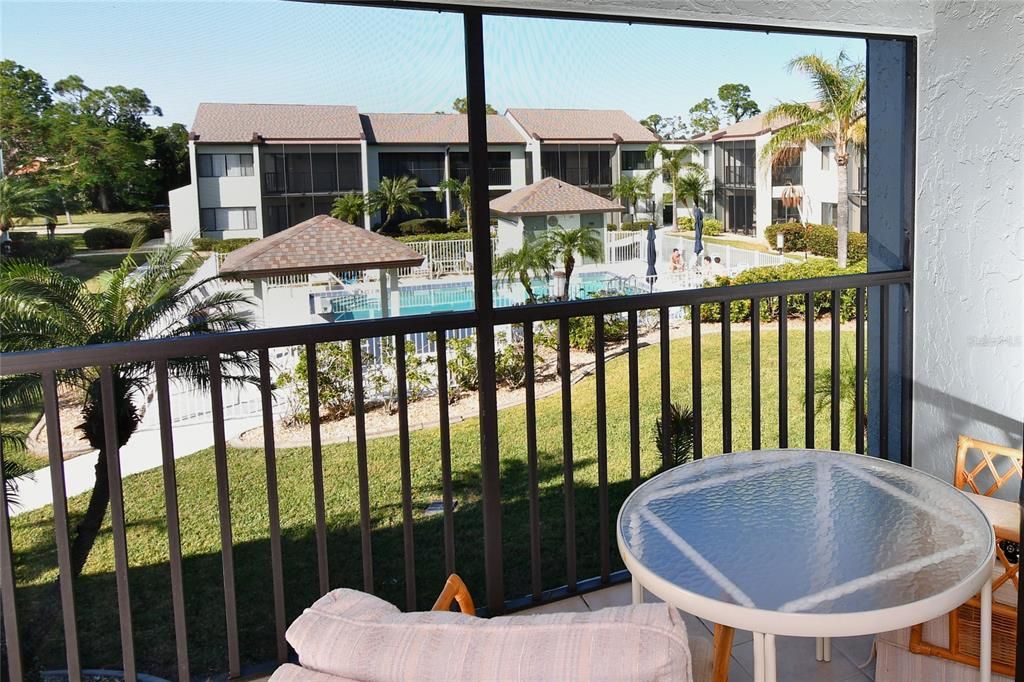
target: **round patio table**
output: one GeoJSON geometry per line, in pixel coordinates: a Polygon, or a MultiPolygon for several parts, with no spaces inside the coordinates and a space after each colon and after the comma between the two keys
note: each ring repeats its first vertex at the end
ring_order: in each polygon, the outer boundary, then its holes
{"type": "Polygon", "coordinates": [[[753,632],[755,681],[775,681],[775,635],[823,638],[871,634],[907,627],[948,613],[981,591],[981,681],[991,678],[991,577],[996,542],[989,521],[968,497],[946,483],[923,472],[877,458],[830,451],[802,450],[764,450],[730,454],[692,462],[659,474],[637,488],[622,505],[617,522],[618,547],[624,562],[632,574],[634,603],[642,601],[643,589],[681,610],[722,625],[753,632]]]}

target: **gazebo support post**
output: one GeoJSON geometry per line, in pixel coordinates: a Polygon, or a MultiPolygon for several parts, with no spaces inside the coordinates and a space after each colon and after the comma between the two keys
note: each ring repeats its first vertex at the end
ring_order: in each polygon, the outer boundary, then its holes
{"type": "Polygon", "coordinates": [[[390,317],[390,300],[388,288],[388,279],[387,275],[388,271],[382,268],[378,270],[378,275],[380,291],[381,314],[382,318],[390,317]]]}

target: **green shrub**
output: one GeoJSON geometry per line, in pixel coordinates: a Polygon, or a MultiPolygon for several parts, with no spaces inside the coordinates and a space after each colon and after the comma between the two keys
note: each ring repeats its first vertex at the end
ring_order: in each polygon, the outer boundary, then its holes
{"type": "MultiPolygon", "coordinates": [[[[714,218],[705,217],[702,233],[703,236],[715,236],[723,233],[724,227],[721,221],[714,218]]],[[[692,216],[683,216],[678,219],[678,224],[680,231],[689,232],[694,231],[694,220],[692,216]]]]}
{"type": "MultiPolygon", "coordinates": [[[[752,268],[744,271],[733,277],[719,276],[705,283],[706,287],[726,286],[756,283],[788,281],[866,272],[866,263],[861,261],[841,270],[834,261],[822,260],[812,260],[807,262],[752,268]]],[[[855,289],[843,289],[840,294],[840,320],[845,321],[853,319],[855,314],[855,289]]],[[[751,320],[750,300],[737,300],[729,304],[731,322],[742,322],[751,320]]],[[[813,314],[815,318],[831,312],[831,291],[815,292],[813,303],[813,314]]],[[[779,315],[779,300],[773,297],[760,300],[760,321],[777,320],[779,315]]],[[[701,305],[701,320],[705,322],[721,322],[722,304],[715,303],[701,305]]],[[[790,316],[801,317],[805,315],[805,295],[799,294],[787,297],[787,305],[790,316]]]]}
{"type": "MultiPolygon", "coordinates": [[[[765,234],[770,247],[775,247],[777,235],[782,232],[784,236],[784,251],[789,252],[806,250],[812,254],[836,259],[838,235],[836,228],[831,225],[807,224],[805,229],[804,224],[791,222],[769,225],[765,234]]],[[[847,256],[849,264],[867,259],[867,237],[866,233],[850,232],[848,236],[847,256]]]]}
{"type": "Polygon", "coordinates": [[[520,388],[526,383],[526,367],[524,347],[522,343],[506,343],[506,335],[499,332],[496,337],[495,369],[496,379],[498,383],[512,389],[520,388]]]}
{"type": "Polygon", "coordinates": [[[83,235],[83,239],[87,248],[91,250],[96,250],[122,248],[127,248],[131,247],[135,239],[135,232],[131,232],[121,229],[110,227],[98,227],[87,230],[83,235]]]}
{"type": "Polygon", "coordinates": [[[228,253],[235,250],[257,241],[255,238],[237,238],[220,240],[208,238],[197,238],[193,240],[193,246],[196,251],[222,253],[228,253]]]}
{"type": "Polygon", "coordinates": [[[452,211],[448,219],[449,230],[461,230],[466,228],[467,224],[463,214],[461,211],[452,211]]]}
{"type": "Polygon", "coordinates": [[[74,253],[74,247],[70,240],[50,239],[38,239],[35,233],[12,233],[11,258],[39,261],[47,265],[53,265],[64,262],[74,253]]]}
{"type": "Polygon", "coordinates": [[[439,233],[451,231],[447,220],[438,218],[417,218],[399,223],[397,227],[398,234],[403,236],[439,233]]]}
{"type": "Polygon", "coordinates": [[[651,221],[637,221],[633,222],[625,222],[621,224],[619,228],[623,231],[647,231],[654,223],[651,221]]]}
{"type": "Polygon", "coordinates": [[[454,390],[451,395],[454,398],[463,393],[476,390],[479,384],[479,375],[475,352],[475,338],[451,338],[447,340],[448,354],[448,362],[447,366],[450,385],[454,390]]]}
{"type": "Polygon", "coordinates": [[[449,232],[403,236],[395,237],[396,240],[403,243],[408,243],[430,241],[436,241],[459,240],[471,239],[471,234],[467,231],[457,231],[455,232],[449,232]]]}
{"type": "Polygon", "coordinates": [[[128,232],[133,234],[143,230],[146,236],[146,240],[159,239],[163,239],[164,231],[170,228],[170,219],[168,214],[163,214],[151,213],[144,216],[131,219],[113,224],[110,227],[128,232]]]}
{"type": "MultiPolygon", "coordinates": [[[[318,344],[317,349],[317,389],[321,418],[326,421],[342,419],[353,414],[355,393],[352,372],[352,356],[349,344],[336,342],[318,344]]],[[[290,407],[291,418],[295,423],[308,424],[310,417],[309,411],[308,368],[306,353],[299,353],[299,360],[293,372],[283,372],[276,381],[278,385],[293,388],[288,393],[295,402],[290,407]]]]}

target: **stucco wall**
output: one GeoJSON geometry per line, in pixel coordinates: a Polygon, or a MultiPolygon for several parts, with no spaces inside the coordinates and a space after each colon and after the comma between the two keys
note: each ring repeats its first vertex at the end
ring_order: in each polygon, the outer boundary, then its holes
{"type": "Polygon", "coordinates": [[[956,433],[963,432],[1020,446],[1024,405],[1024,148],[1024,4],[1011,1],[978,2],[823,0],[722,0],[714,3],[695,0],[478,0],[472,4],[500,7],[521,6],[628,16],[670,17],[700,21],[787,26],[917,36],[918,44],[917,142],[915,256],[913,449],[917,466],[949,479],[956,433]]]}

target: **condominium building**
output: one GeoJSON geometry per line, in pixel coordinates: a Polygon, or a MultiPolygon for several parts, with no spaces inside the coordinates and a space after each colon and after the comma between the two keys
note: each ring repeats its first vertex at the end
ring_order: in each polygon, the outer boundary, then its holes
{"type": "MultiPolygon", "coordinates": [[[[216,238],[268,236],[318,214],[329,213],[336,198],[347,193],[367,193],[376,189],[383,177],[413,177],[421,194],[419,217],[447,218],[462,207],[457,194],[438,191],[444,178],[466,179],[469,173],[467,116],[458,114],[398,113],[360,113],[355,106],[203,103],[198,108],[189,139],[191,183],[170,193],[172,230],[178,235],[200,234],[216,238]]],[[[622,110],[510,108],[504,115],[488,115],[488,182],[491,200],[550,176],[610,199],[613,185],[623,176],[644,176],[660,166],[660,157],[650,158],[646,149],[659,138],[622,110]]],[[[701,151],[693,160],[703,164],[714,183],[704,200],[705,212],[720,218],[728,231],[761,235],[769,223],[802,218],[809,222],[833,222],[837,199],[834,147],[808,143],[785,164],[771,169],[759,161],[760,149],[782,124],[767,127],[761,115],[689,141],[701,151]],[[787,184],[800,188],[802,214],[782,206],[781,195],[787,184]]],[[[652,184],[650,198],[637,203],[636,214],[672,224],[671,179],[658,175],[652,184]]],[[[862,155],[853,154],[847,200],[851,202],[851,224],[856,230],[864,198],[862,155]]],[[[357,222],[368,228],[380,224],[386,216],[367,213],[357,222]]],[[[666,148],[676,147],[684,142],[665,141],[666,148]]],[[[607,222],[621,220],[609,214],[607,222]]]]}

